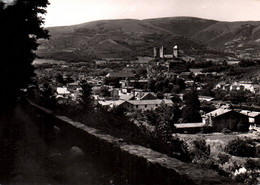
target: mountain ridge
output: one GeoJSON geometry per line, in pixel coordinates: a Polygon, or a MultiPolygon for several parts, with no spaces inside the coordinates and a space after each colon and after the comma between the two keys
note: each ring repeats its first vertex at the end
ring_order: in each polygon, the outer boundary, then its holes
{"type": "MultiPolygon", "coordinates": [[[[37,54],[41,57],[66,60],[86,60],[99,59],[109,57],[122,57],[126,59],[130,59],[139,56],[153,56],[153,47],[165,46],[165,48],[171,48],[175,45],[178,45],[183,55],[199,57],[223,57],[223,52],[230,53],[236,56],[243,57],[251,57],[256,58],[260,57],[259,53],[260,39],[260,21],[238,21],[234,22],[220,21],[209,19],[205,19],[194,17],[187,17],[182,16],[178,17],[170,17],[147,19],[140,20],[136,19],[118,19],[94,21],[68,26],[48,27],[51,37],[49,41],[40,41],[41,45],[37,54]]],[[[167,50],[171,53],[171,49],[167,50]]]]}

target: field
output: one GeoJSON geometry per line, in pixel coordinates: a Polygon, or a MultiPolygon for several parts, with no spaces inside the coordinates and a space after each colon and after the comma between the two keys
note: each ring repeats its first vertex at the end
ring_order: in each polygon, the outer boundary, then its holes
{"type": "Polygon", "coordinates": [[[242,138],[249,138],[257,140],[259,140],[260,136],[260,127],[258,127],[257,126],[256,131],[251,131],[247,133],[239,133],[225,134],[221,133],[203,134],[178,134],[179,137],[189,143],[198,138],[202,138],[205,139],[206,142],[209,146],[210,144],[211,151],[211,155],[212,157],[216,157],[219,153],[224,152],[224,149],[227,143],[232,140],[236,139],[237,137],[242,138]]]}

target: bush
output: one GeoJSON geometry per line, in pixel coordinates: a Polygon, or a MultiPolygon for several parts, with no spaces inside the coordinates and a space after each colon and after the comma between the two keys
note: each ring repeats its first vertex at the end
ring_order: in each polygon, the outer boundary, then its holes
{"type": "Polygon", "coordinates": [[[221,165],[226,164],[224,163],[228,162],[231,157],[232,156],[230,156],[226,154],[219,153],[218,155],[218,159],[221,165]]]}
{"type": "Polygon", "coordinates": [[[224,150],[229,154],[231,155],[243,157],[255,157],[256,152],[255,143],[252,141],[254,140],[248,139],[249,138],[243,139],[238,138],[230,141],[229,141],[224,150]]]}
{"type": "Polygon", "coordinates": [[[192,147],[190,151],[190,154],[192,158],[192,162],[195,163],[202,165],[202,166],[206,164],[206,161],[208,161],[210,153],[210,146],[206,144],[206,142],[205,140],[201,138],[198,138],[192,142],[192,147]]]}
{"type": "Polygon", "coordinates": [[[260,169],[260,160],[258,159],[259,160],[247,159],[245,164],[245,168],[249,170],[253,170],[252,171],[260,169]]]}

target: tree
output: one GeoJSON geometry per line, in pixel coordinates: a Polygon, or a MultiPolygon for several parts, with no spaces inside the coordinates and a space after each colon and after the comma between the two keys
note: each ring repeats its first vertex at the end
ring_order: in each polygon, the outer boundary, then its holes
{"type": "Polygon", "coordinates": [[[1,103],[1,110],[9,108],[14,105],[19,94],[21,88],[26,88],[31,79],[34,74],[34,69],[32,65],[31,65],[36,56],[35,52],[38,46],[37,40],[42,38],[44,39],[48,38],[48,31],[41,26],[44,21],[40,15],[46,13],[45,9],[49,3],[48,0],[17,0],[12,3],[5,3],[2,1],[0,1],[0,22],[1,26],[0,33],[0,70],[1,68],[0,77],[1,89],[0,93],[1,103]]]}
{"type": "Polygon", "coordinates": [[[81,90],[82,88],[81,93],[81,107],[84,109],[92,107],[92,102],[91,98],[92,88],[87,82],[86,80],[81,80],[80,82],[81,90]]]}
{"type": "Polygon", "coordinates": [[[201,108],[200,107],[200,101],[199,101],[197,92],[194,90],[193,90],[189,92],[185,94],[184,94],[183,98],[185,103],[185,107],[183,109],[182,116],[185,122],[199,122],[201,121],[201,117],[199,112],[201,108]]]}

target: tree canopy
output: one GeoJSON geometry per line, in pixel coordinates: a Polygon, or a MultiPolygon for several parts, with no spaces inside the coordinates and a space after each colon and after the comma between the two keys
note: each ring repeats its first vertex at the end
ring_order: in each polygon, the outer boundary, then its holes
{"type": "Polygon", "coordinates": [[[184,120],[184,122],[199,122],[201,121],[201,117],[199,112],[201,108],[200,107],[200,100],[199,102],[197,91],[193,90],[191,91],[186,93],[183,98],[185,103],[185,107],[183,109],[182,116],[184,120]]]}
{"type": "Polygon", "coordinates": [[[16,0],[11,3],[6,3],[0,0],[0,22],[1,26],[0,33],[0,68],[1,70],[0,74],[1,88],[0,94],[1,102],[1,109],[5,109],[13,105],[19,95],[21,89],[26,88],[31,79],[34,74],[34,69],[32,65],[31,65],[36,56],[35,52],[39,44],[37,42],[38,39],[47,39],[49,36],[47,31],[42,26],[44,19],[39,15],[47,13],[45,9],[49,3],[48,0],[16,0]]]}

